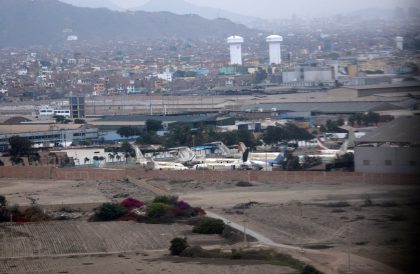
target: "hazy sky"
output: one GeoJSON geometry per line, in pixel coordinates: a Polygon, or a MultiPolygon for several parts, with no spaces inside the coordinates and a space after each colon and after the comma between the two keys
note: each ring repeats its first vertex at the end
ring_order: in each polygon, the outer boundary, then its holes
{"type": "MultiPolygon", "coordinates": [[[[320,16],[346,12],[366,8],[385,8],[392,9],[397,6],[404,7],[415,6],[420,8],[420,0],[185,0],[198,5],[219,8],[247,15],[252,15],[264,18],[289,17],[294,13],[300,16],[320,16]]],[[[139,6],[148,1],[146,0],[110,0],[124,8],[139,6]]]]}

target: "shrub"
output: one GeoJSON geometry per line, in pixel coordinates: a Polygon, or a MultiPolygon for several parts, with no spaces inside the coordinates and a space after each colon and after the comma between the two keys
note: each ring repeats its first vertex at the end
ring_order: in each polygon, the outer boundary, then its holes
{"type": "Polygon", "coordinates": [[[169,249],[171,253],[171,255],[179,256],[187,247],[189,247],[188,243],[186,238],[178,238],[178,237],[171,240],[169,249]]]}
{"type": "Polygon", "coordinates": [[[102,221],[109,221],[114,220],[124,215],[128,212],[127,209],[122,206],[118,204],[110,203],[103,203],[95,212],[95,219],[102,221]]]}
{"type": "Polygon", "coordinates": [[[1,195],[0,196],[0,207],[2,207],[6,206],[6,200],[5,196],[1,195]]]}
{"type": "Polygon", "coordinates": [[[310,265],[306,265],[303,269],[301,273],[302,274],[323,274],[323,273],[319,271],[312,266],[310,265]]]}
{"type": "Polygon", "coordinates": [[[170,205],[175,205],[177,203],[178,197],[176,196],[156,196],[152,202],[153,203],[160,203],[170,205]]]}
{"type": "Polygon", "coordinates": [[[249,182],[245,181],[240,181],[236,183],[236,186],[241,187],[248,187],[255,186],[249,182]]]}
{"type": "Polygon", "coordinates": [[[149,218],[154,219],[158,219],[164,217],[168,217],[171,215],[171,211],[173,208],[173,207],[167,204],[163,203],[158,203],[154,202],[150,204],[149,204],[146,209],[146,216],[149,218]]]}
{"type": "Polygon", "coordinates": [[[373,205],[373,203],[370,197],[371,196],[367,194],[366,196],[365,194],[363,206],[366,207],[374,206],[373,205]]]}
{"type": "Polygon", "coordinates": [[[17,165],[22,164],[24,163],[23,159],[17,156],[11,156],[10,158],[10,162],[11,161],[13,165],[17,165]]]}
{"type": "Polygon", "coordinates": [[[182,201],[177,201],[175,205],[176,207],[177,208],[181,210],[186,210],[191,209],[191,207],[187,202],[180,200],[182,201]]]}
{"type": "Polygon", "coordinates": [[[325,205],[327,207],[348,207],[351,205],[348,202],[344,201],[340,201],[336,202],[332,202],[325,205]]]}
{"type": "Polygon", "coordinates": [[[36,206],[31,206],[24,211],[23,214],[24,219],[30,222],[34,222],[45,221],[49,219],[49,217],[45,214],[44,213],[40,207],[36,206]]]}
{"type": "Polygon", "coordinates": [[[131,210],[136,208],[140,208],[144,206],[144,202],[137,200],[133,198],[126,198],[121,202],[121,206],[122,206],[128,210],[131,210]]]}
{"type": "Polygon", "coordinates": [[[231,259],[242,259],[243,254],[242,254],[241,250],[239,250],[233,249],[231,255],[231,259]]]}
{"type": "Polygon", "coordinates": [[[174,215],[176,216],[187,217],[196,216],[196,213],[194,209],[187,203],[183,201],[177,201],[173,210],[174,215]]]}
{"type": "Polygon", "coordinates": [[[205,234],[222,234],[223,231],[225,227],[225,225],[222,220],[206,217],[205,217],[201,219],[194,225],[193,230],[194,233],[205,234]]]}

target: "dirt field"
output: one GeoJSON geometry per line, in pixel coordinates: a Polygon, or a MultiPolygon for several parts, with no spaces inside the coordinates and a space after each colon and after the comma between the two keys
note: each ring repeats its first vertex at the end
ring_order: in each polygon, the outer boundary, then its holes
{"type": "MultiPolygon", "coordinates": [[[[292,183],[274,184],[252,182],[252,187],[238,187],[237,182],[217,183],[207,183],[163,181],[151,181],[147,183],[176,195],[192,204],[219,214],[233,222],[243,224],[277,243],[301,247],[308,251],[297,254],[286,249],[282,249],[325,269],[327,273],[345,273],[348,269],[350,252],[350,266],[352,273],[420,273],[417,269],[413,268],[418,253],[416,232],[420,230],[418,214],[420,207],[419,199],[420,187],[415,185],[351,184],[292,183]]],[[[24,225],[11,231],[6,228],[1,235],[0,257],[9,258],[8,264],[19,265],[9,257],[25,257],[34,255],[59,256],[72,254],[72,250],[85,254],[100,252],[121,252],[157,249],[166,249],[171,236],[184,232],[181,225],[170,226],[171,235],[160,235],[164,230],[128,222],[113,228],[113,223],[87,223],[82,221],[24,225]],[[116,232],[121,236],[121,240],[108,237],[116,232]],[[66,245],[63,250],[57,243],[66,245]],[[73,244],[73,239],[78,239],[78,244],[73,244]],[[51,243],[48,239],[58,239],[51,243]]],[[[48,181],[38,182],[1,180],[0,193],[5,194],[10,203],[29,204],[32,198],[42,205],[64,204],[78,206],[112,200],[120,200],[127,194],[138,199],[147,200],[153,198],[153,193],[138,184],[126,181],[108,182],[94,182],[48,181]]],[[[208,273],[215,269],[219,273],[288,273],[280,268],[274,270],[269,266],[236,264],[227,266],[216,262],[170,262],[166,259],[158,263],[136,255],[129,260],[115,256],[107,260],[95,256],[93,265],[72,265],[72,258],[44,258],[39,261],[39,267],[73,273],[79,271],[81,267],[91,273],[105,269],[115,269],[114,273],[126,263],[129,269],[141,269],[140,273],[160,272],[177,273],[208,273]],[[205,267],[197,269],[202,263],[205,267]],[[65,268],[54,267],[58,265],[65,268]]],[[[25,262],[14,269],[1,271],[19,273],[19,267],[37,268],[34,261],[25,262]]],[[[216,239],[194,239],[205,244],[215,244],[216,239]]],[[[83,262],[88,262],[91,257],[83,257],[83,262]]]]}
{"type": "Polygon", "coordinates": [[[37,180],[36,182],[25,180],[20,180],[0,179],[0,193],[6,196],[9,204],[17,204],[21,206],[30,205],[33,198],[39,204],[48,208],[55,208],[64,206],[89,210],[104,202],[115,200],[118,201],[128,196],[142,200],[149,200],[154,197],[153,193],[143,188],[137,186],[125,180],[118,181],[102,182],[68,181],[42,180],[37,180]]]}
{"type": "Polygon", "coordinates": [[[167,249],[169,245],[170,240],[177,236],[183,236],[188,237],[190,244],[205,245],[217,245],[226,243],[221,237],[215,236],[200,235],[191,233],[191,226],[178,224],[167,225],[145,224],[134,222],[97,222],[75,221],[52,221],[54,222],[33,223],[18,225],[0,225],[0,258],[15,258],[39,256],[92,254],[99,253],[112,253],[138,251],[167,249]]]}
{"type": "Polygon", "coordinates": [[[0,259],[0,273],[105,273],[142,273],[146,274],[157,273],[172,273],[176,274],[180,273],[191,274],[256,274],[290,274],[295,272],[291,268],[264,264],[258,262],[238,260],[206,259],[178,258],[170,257],[163,252],[144,252],[138,253],[111,255],[101,255],[45,258],[23,259],[10,259],[4,260],[0,259]]]}
{"type": "MultiPolygon", "coordinates": [[[[398,272],[412,273],[416,260],[415,254],[420,254],[419,249],[412,243],[417,240],[420,229],[419,213],[420,207],[420,186],[347,184],[320,184],[308,183],[286,184],[267,184],[255,183],[250,187],[238,187],[235,182],[225,183],[212,183],[205,185],[192,182],[152,182],[151,183],[168,189],[181,197],[238,223],[246,222],[246,226],[268,237],[278,243],[293,245],[320,251],[330,255],[341,252],[355,254],[353,261],[350,256],[351,268],[358,273],[373,273],[375,262],[389,266],[398,272]],[[362,261],[365,257],[369,262],[362,261]]],[[[346,271],[348,258],[346,258],[337,269],[346,271]]]]}

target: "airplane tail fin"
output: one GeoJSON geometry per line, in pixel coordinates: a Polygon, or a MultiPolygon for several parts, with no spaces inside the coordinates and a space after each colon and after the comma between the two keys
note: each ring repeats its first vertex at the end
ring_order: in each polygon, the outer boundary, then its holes
{"type": "Polygon", "coordinates": [[[355,141],[356,137],[355,136],[355,132],[353,130],[349,130],[348,137],[348,147],[351,148],[355,147],[355,141]]]}
{"type": "Polygon", "coordinates": [[[137,145],[132,145],[133,149],[134,148],[136,156],[136,162],[140,164],[142,164],[147,163],[147,159],[146,159],[141,151],[137,145]]]}
{"type": "Polygon", "coordinates": [[[243,153],[245,152],[247,148],[246,145],[242,142],[241,141],[238,145],[238,151],[242,153],[243,153]]]}
{"type": "Polygon", "coordinates": [[[319,148],[326,150],[328,149],[325,145],[318,136],[317,138],[317,143],[319,148]]]}
{"type": "Polygon", "coordinates": [[[340,148],[340,149],[338,153],[339,156],[346,154],[348,149],[349,141],[350,140],[345,140],[340,148]]]}
{"type": "Polygon", "coordinates": [[[249,149],[247,148],[244,152],[242,156],[242,160],[243,162],[247,162],[248,160],[249,153],[249,149]]]}
{"type": "Polygon", "coordinates": [[[280,152],[278,155],[273,161],[274,164],[279,164],[284,161],[285,155],[282,155],[280,152]]]}

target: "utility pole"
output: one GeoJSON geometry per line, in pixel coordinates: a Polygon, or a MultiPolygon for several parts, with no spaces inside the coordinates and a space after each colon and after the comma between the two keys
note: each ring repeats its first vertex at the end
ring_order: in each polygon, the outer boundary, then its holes
{"type": "Polygon", "coordinates": [[[303,233],[304,235],[303,230],[303,216],[302,203],[300,202],[298,202],[298,206],[300,219],[300,229],[301,237],[300,235],[301,239],[300,242],[301,250],[300,248],[301,253],[304,253],[305,252],[303,248],[303,233]]]}
{"type": "Polygon", "coordinates": [[[348,262],[348,266],[347,273],[349,274],[353,273],[351,271],[351,261],[350,244],[350,228],[348,223],[346,227],[347,233],[347,248],[348,262]]]}
{"type": "Polygon", "coordinates": [[[244,231],[243,229],[244,237],[244,247],[247,247],[248,246],[247,242],[246,229],[246,222],[249,220],[245,219],[243,221],[243,225],[244,231]]]}
{"type": "Polygon", "coordinates": [[[268,161],[267,157],[268,159],[267,155],[267,151],[265,154],[265,160],[266,166],[265,171],[268,171],[268,161]]]}

